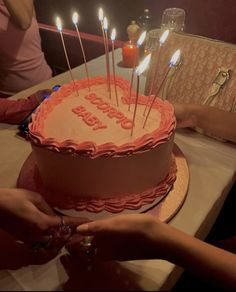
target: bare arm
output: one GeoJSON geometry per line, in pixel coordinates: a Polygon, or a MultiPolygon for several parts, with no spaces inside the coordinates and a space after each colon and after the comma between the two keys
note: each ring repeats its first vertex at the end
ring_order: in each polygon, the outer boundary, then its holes
{"type": "Polygon", "coordinates": [[[3,0],[3,1],[9,12],[15,22],[22,30],[26,30],[30,27],[32,20],[32,19],[34,12],[34,7],[33,0],[3,0]]]}
{"type": "MultiPolygon", "coordinates": [[[[186,269],[192,272],[197,276],[224,288],[236,289],[236,255],[215,247],[186,234],[174,228],[167,224],[161,222],[150,215],[139,214],[137,215],[122,215],[109,219],[92,222],[78,227],[77,231],[81,234],[94,236],[94,243],[97,247],[97,257],[104,259],[128,260],[141,259],[164,259],[181,266],[186,269]]],[[[67,247],[70,252],[76,254],[80,248],[81,237],[73,238],[67,247]]]]}
{"type": "Polygon", "coordinates": [[[1,98],[0,101],[0,123],[19,124],[41,103],[45,96],[50,94],[52,90],[45,90],[39,91],[35,93],[26,99],[13,100],[9,99],[1,98]]]}
{"type": "Polygon", "coordinates": [[[174,104],[175,113],[177,120],[177,127],[198,127],[211,134],[230,141],[236,143],[236,113],[234,113],[207,106],[194,104],[174,104]]]}
{"type": "MultiPolygon", "coordinates": [[[[180,231],[168,225],[162,227],[164,232],[163,233],[164,255],[164,259],[183,267],[197,276],[210,282],[217,287],[218,285],[225,289],[230,289],[234,290],[236,287],[236,255],[199,240],[180,231]]],[[[154,246],[157,250],[160,241],[158,228],[157,227],[153,238],[154,246]]]]}

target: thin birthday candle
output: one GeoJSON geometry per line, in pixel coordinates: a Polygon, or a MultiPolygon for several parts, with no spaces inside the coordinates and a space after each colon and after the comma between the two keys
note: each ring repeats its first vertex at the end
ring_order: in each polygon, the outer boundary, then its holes
{"type": "Polygon", "coordinates": [[[144,59],[137,68],[136,67],[135,73],[137,76],[137,87],[136,92],[135,107],[133,115],[132,127],[131,132],[131,137],[133,134],[134,128],[136,115],[138,102],[139,92],[140,75],[146,70],[149,64],[151,58],[151,54],[150,54],[144,58],[144,59]]]}
{"type": "MultiPolygon", "coordinates": [[[[105,36],[104,27],[104,15],[103,10],[104,9],[100,8],[99,9],[98,17],[101,24],[101,28],[102,32],[103,40],[105,52],[106,68],[107,71],[107,49],[105,36]]],[[[109,92],[109,86],[107,82],[107,89],[109,92]]],[[[108,79],[108,71],[107,73],[107,81],[108,79]]]]}
{"type": "Polygon", "coordinates": [[[74,78],[72,72],[68,56],[64,41],[63,35],[62,32],[62,23],[60,18],[58,16],[56,19],[56,24],[57,28],[60,33],[62,43],[66,59],[70,74],[72,80],[74,84],[74,88],[77,94],[78,95],[79,95],[77,90],[76,87],[74,78]]]}
{"type": "Polygon", "coordinates": [[[86,74],[88,82],[89,92],[90,90],[90,81],[89,76],[87,63],[85,54],[83,44],[81,38],[80,32],[78,28],[78,21],[79,17],[77,12],[74,12],[73,17],[72,15],[72,20],[75,26],[77,33],[80,44],[81,49],[83,56],[85,67],[86,74]]]}
{"type": "Polygon", "coordinates": [[[106,17],[104,17],[103,25],[105,34],[106,53],[107,63],[106,61],[107,65],[107,76],[108,84],[109,96],[111,100],[111,90],[110,73],[110,66],[109,55],[109,51],[108,34],[108,21],[106,17]]]}
{"type": "MultiPolygon", "coordinates": [[[[159,61],[161,49],[164,44],[166,41],[169,35],[170,31],[168,30],[166,30],[161,36],[159,42],[159,47],[157,55],[157,60],[159,61]]],[[[154,85],[156,78],[157,72],[155,69],[155,73],[151,84],[150,92],[149,90],[149,95],[152,94],[154,85]]]]}
{"type": "Polygon", "coordinates": [[[176,65],[180,58],[180,54],[181,54],[180,50],[177,50],[173,55],[169,63],[169,66],[159,87],[157,90],[155,95],[149,108],[149,110],[144,122],[143,128],[145,127],[149,116],[152,108],[157,97],[166,79],[171,68],[176,66],[176,65]]]}
{"type": "Polygon", "coordinates": [[[117,87],[116,82],[116,76],[115,65],[114,50],[114,42],[116,38],[116,29],[113,29],[111,34],[112,48],[112,59],[113,69],[114,83],[114,87],[115,91],[116,99],[117,106],[119,106],[118,99],[117,87]]]}
{"type": "MultiPolygon", "coordinates": [[[[143,115],[145,116],[146,115],[146,111],[148,107],[149,102],[151,98],[151,95],[153,91],[154,85],[156,81],[157,77],[157,72],[156,68],[154,68],[154,72],[150,88],[146,105],[143,115]]],[[[169,35],[170,30],[166,30],[161,36],[159,42],[159,46],[157,54],[157,61],[159,62],[160,55],[161,51],[161,49],[163,45],[166,41],[169,35]]]]}
{"type": "MultiPolygon", "coordinates": [[[[129,105],[128,109],[130,112],[131,102],[131,98],[133,83],[134,76],[136,65],[137,60],[138,56],[138,51],[136,51],[136,55],[135,55],[133,67],[132,72],[130,85],[129,96],[129,105]]],[[[137,42],[137,47],[139,48],[143,43],[146,37],[146,31],[144,31],[139,38],[137,42]]]]}

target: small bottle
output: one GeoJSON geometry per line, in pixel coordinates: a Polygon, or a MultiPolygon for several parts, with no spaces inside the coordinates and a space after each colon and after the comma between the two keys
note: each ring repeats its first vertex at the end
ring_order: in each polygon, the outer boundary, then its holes
{"type": "Polygon", "coordinates": [[[130,25],[128,25],[127,30],[128,37],[130,41],[136,43],[138,39],[140,34],[140,27],[136,22],[135,20],[132,20],[130,25]]]}
{"type": "Polygon", "coordinates": [[[135,66],[137,66],[139,59],[139,49],[137,45],[137,41],[139,37],[140,33],[140,27],[136,24],[137,23],[133,20],[129,26],[127,28],[127,32],[129,40],[130,41],[125,42],[122,49],[123,66],[125,67],[132,68],[135,66]]]}
{"type": "Polygon", "coordinates": [[[144,9],[144,13],[139,18],[138,23],[142,31],[147,31],[147,33],[150,29],[151,31],[152,25],[152,17],[151,17],[149,9],[144,9]]]}

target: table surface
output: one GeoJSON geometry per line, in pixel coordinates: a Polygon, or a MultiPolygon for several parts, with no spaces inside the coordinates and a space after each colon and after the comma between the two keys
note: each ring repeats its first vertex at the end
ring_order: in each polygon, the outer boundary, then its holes
{"type": "MultiPolygon", "coordinates": [[[[83,290],[89,287],[102,290],[106,289],[137,290],[170,290],[182,273],[182,269],[166,261],[159,260],[132,261],[120,263],[115,262],[105,263],[100,263],[90,269],[85,269],[69,261],[67,253],[64,249],[56,258],[46,263],[39,265],[26,264],[17,266],[11,265],[5,268],[0,265],[0,290],[65,290],[70,289],[83,290]]],[[[188,194],[183,206],[169,224],[191,235],[204,239],[214,222],[235,179],[236,169],[236,146],[230,143],[223,143],[189,130],[181,130],[176,133],[175,142],[183,152],[187,160],[190,173],[190,180],[188,194]]],[[[29,143],[17,135],[17,127],[6,124],[0,124],[0,187],[15,187],[20,170],[25,160],[32,151],[29,143]]],[[[19,93],[13,97],[15,99],[25,97],[39,89],[50,88],[57,84],[62,84],[70,81],[70,75],[66,72],[38,85],[19,93]]],[[[105,75],[105,58],[102,56],[88,63],[90,76],[105,75]]],[[[131,70],[117,65],[117,74],[126,77],[129,81],[131,74],[131,70]]],[[[85,76],[84,65],[73,69],[75,78],[79,79],[85,76]]],[[[115,53],[117,64],[121,59],[121,52],[119,48],[115,53]]],[[[141,77],[141,91],[144,91],[145,77],[141,77]]],[[[4,249],[0,242],[0,251],[4,249]]]]}

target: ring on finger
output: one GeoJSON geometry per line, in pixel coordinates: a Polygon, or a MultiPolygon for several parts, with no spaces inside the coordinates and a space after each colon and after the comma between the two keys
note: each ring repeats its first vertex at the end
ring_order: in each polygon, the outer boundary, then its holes
{"type": "Polygon", "coordinates": [[[60,216],[61,220],[61,221],[58,227],[60,233],[61,232],[67,234],[73,233],[72,232],[72,230],[70,226],[65,223],[64,216],[60,216]]]}

